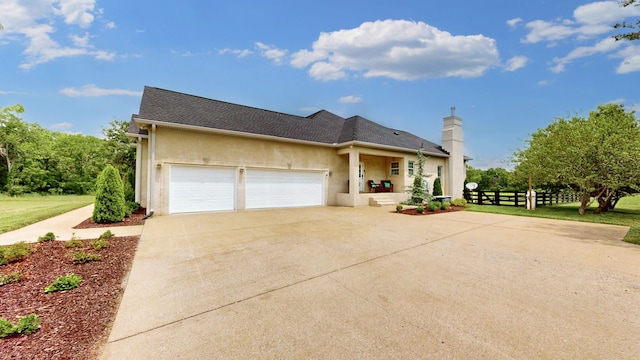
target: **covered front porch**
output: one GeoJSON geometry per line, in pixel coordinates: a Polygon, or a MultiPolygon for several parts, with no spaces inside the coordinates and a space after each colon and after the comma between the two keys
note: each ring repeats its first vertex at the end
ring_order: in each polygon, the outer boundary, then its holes
{"type": "Polygon", "coordinates": [[[339,206],[376,206],[397,204],[407,199],[408,195],[405,191],[408,179],[407,173],[409,161],[413,162],[415,155],[395,151],[391,151],[353,146],[339,150],[337,154],[348,158],[349,168],[349,177],[347,183],[347,192],[337,194],[337,201],[339,206]]]}

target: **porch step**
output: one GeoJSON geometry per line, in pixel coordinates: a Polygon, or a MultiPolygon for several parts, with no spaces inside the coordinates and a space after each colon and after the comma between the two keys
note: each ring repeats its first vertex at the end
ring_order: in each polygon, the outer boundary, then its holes
{"type": "Polygon", "coordinates": [[[390,206],[396,205],[396,201],[391,198],[383,193],[377,193],[373,194],[369,194],[369,206],[375,207],[390,206]]]}

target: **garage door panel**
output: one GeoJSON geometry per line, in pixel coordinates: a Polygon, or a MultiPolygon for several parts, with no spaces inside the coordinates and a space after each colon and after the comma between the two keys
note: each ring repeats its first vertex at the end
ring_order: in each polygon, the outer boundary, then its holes
{"type": "Polygon", "coordinates": [[[324,174],[319,172],[280,171],[272,170],[251,170],[247,170],[246,185],[246,205],[247,209],[267,208],[290,207],[319,206],[324,205],[324,174]]]}
{"type": "Polygon", "coordinates": [[[236,202],[236,174],[235,169],[231,168],[198,167],[192,166],[178,166],[174,165],[171,169],[170,184],[170,213],[195,212],[234,210],[236,202]]]}

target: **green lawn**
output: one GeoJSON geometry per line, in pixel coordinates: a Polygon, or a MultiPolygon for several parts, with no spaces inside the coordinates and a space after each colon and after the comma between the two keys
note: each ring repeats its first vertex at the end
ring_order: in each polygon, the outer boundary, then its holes
{"type": "Polygon", "coordinates": [[[614,210],[597,215],[593,213],[596,207],[594,206],[588,210],[587,214],[581,217],[578,213],[579,204],[575,203],[550,206],[539,207],[531,211],[522,207],[481,205],[469,204],[468,211],[484,212],[524,216],[548,218],[597,223],[628,226],[631,228],[623,240],[632,243],[640,245],[640,195],[624,197],[619,202],[614,210]]]}
{"type": "Polygon", "coordinates": [[[0,234],[23,227],[30,224],[91,204],[94,202],[94,195],[29,195],[14,197],[0,195],[0,234]]]}

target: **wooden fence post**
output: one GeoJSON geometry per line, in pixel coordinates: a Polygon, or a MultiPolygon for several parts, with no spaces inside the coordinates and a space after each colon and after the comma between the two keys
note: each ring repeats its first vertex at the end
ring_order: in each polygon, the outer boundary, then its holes
{"type": "Polygon", "coordinates": [[[494,192],[494,205],[500,206],[500,191],[498,190],[494,192]]]}

